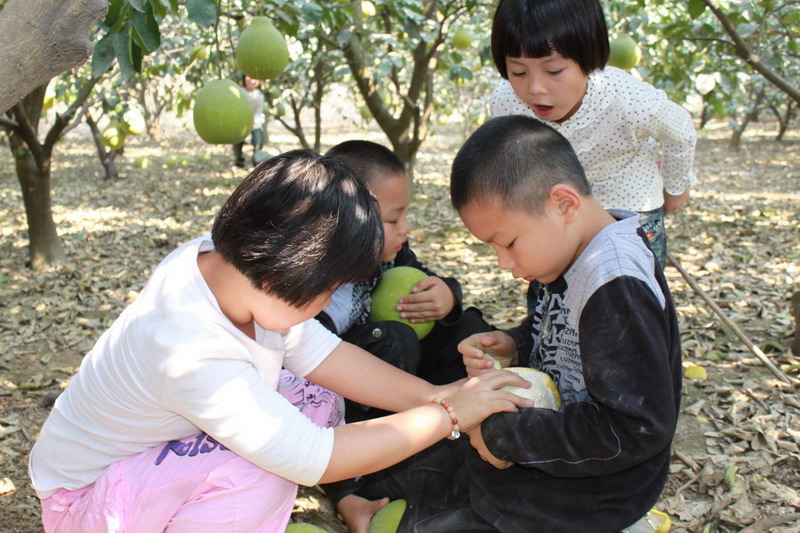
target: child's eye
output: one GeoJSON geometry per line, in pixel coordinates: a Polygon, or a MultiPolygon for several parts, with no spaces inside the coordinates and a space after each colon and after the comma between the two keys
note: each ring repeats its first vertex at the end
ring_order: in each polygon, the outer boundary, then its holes
{"type": "Polygon", "coordinates": [[[550,71],[546,72],[550,75],[557,75],[561,73],[565,69],[557,69],[559,70],[550,71]]]}
{"type": "Polygon", "coordinates": [[[525,72],[510,72],[511,76],[516,77],[521,77],[525,75],[525,72]]]}

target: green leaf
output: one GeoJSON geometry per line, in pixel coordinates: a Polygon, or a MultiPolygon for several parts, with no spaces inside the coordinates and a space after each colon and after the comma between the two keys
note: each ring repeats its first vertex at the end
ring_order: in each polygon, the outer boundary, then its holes
{"type": "Polygon", "coordinates": [[[126,78],[131,77],[135,71],[132,58],[131,41],[130,26],[127,25],[119,32],[111,34],[111,38],[114,52],[118,60],[121,74],[126,78]]]}
{"type": "Polygon", "coordinates": [[[110,0],[106,16],[104,23],[109,26],[113,26],[114,23],[118,17],[119,17],[124,0],[110,0]]]}
{"type": "Polygon", "coordinates": [[[99,78],[108,71],[111,67],[115,58],[115,53],[112,41],[111,34],[107,33],[95,44],[92,59],[92,76],[95,78],[99,78]]]}
{"type": "Polygon", "coordinates": [[[136,11],[143,12],[145,11],[146,3],[147,5],[147,0],[127,0],[127,3],[133,7],[136,11]]]}
{"type": "Polygon", "coordinates": [[[757,28],[757,25],[753,23],[743,23],[736,26],[736,31],[742,38],[749,36],[754,33],[757,28]]]}
{"type": "Polygon", "coordinates": [[[170,10],[172,6],[170,5],[168,0],[150,0],[150,5],[156,17],[161,18],[165,17],[170,10]]]}
{"type": "Polygon", "coordinates": [[[133,27],[135,34],[139,37],[138,42],[146,53],[151,53],[160,47],[160,32],[158,23],[155,18],[153,11],[149,3],[145,13],[134,12],[132,18],[133,27]]]}
{"type": "Polygon", "coordinates": [[[215,24],[218,16],[216,3],[212,0],[187,0],[186,6],[187,8],[189,19],[201,27],[209,27],[215,24]]]}
{"type": "Polygon", "coordinates": [[[690,16],[692,19],[696,19],[703,13],[706,7],[705,3],[701,0],[689,0],[687,8],[690,16]]]}

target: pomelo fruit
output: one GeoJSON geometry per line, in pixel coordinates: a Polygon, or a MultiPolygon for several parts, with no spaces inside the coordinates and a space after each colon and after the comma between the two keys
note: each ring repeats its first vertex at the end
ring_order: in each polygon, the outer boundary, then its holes
{"type": "Polygon", "coordinates": [[[133,164],[136,168],[146,169],[150,167],[151,161],[148,157],[144,156],[141,156],[134,159],[133,164]]]}
{"type": "Polygon", "coordinates": [[[459,28],[454,34],[452,38],[452,45],[457,49],[461,50],[465,50],[469,48],[472,43],[472,35],[467,29],[463,28],[459,28]]]}
{"type": "Polygon", "coordinates": [[[395,533],[397,530],[407,505],[406,500],[402,499],[398,499],[391,502],[376,512],[371,521],[368,528],[368,533],[395,533]]]}
{"type": "Polygon", "coordinates": [[[236,62],[239,70],[251,78],[261,80],[274,78],[283,72],[289,61],[288,47],[284,38],[266,17],[260,16],[254,18],[240,36],[236,46],[235,53],[236,62]]]}
{"type": "Polygon", "coordinates": [[[102,132],[102,139],[104,144],[108,147],[115,150],[120,149],[124,146],[126,134],[119,121],[113,120],[102,132]]]}
{"type": "Polygon", "coordinates": [[[253,126],[253,113],[251,105],[242,87],[227,79],[218,79],[207,83],[195,94],[195,103],[193,111],[193,120],[196,131],[203,140],[210,144],[235,144],[244,140],[251,131],[253,126]]]}
{"type": "Polygon", "coordinates": [[[373,17],[377,13],[375,5],[371,1],[367,0],[362,0],[361,5],[361,9],[363,18],[366,19],[373,17]]]}
{"type": "Polygon", "coordinates": [[[285,533],[328,533],[326,530],[315,525],[307,523],[291,523],[286,527],[285,533]]]}
{"type": "Polygon", "coordinates": [[[636,66],[641,58],[641,53],[635,41],[630,35],[623,34],[610,42],[610,52],[608,61],[608,65],[616,67],[621,69],[628,70],[636,66]]]}
{"type": "Polygon", "coordinates": [[[505,369],[515,373],[533,384],[530,388],[507,386],[504,389],[520,396],[532,400],[535,408],[545,408],[554,410],[558,410],[561,404],[561,398],[557,387],[553,381],[546,373],[527,367],[509,367],[505,369]]]}
{"type": "Polygon", "coordinates": [[[146,128],[146,123],[143,114],[137,109],[129,109],[122,116],[121,124],[127,134],[132,135],[138,135],[143,133],[146,128]]]}
{"type": "Polygon", "coordinates": [[[209,55],[208,47],[202,44],[197,44],[193,49],[190,57],[190,61],[198,60],[202,61],[208,59],[209,55]]]}
{"type": "Polygon", "coordinates": [[[413,323],[401,317],[396,308],[400,297],[411,294],[413,288],[419,281],[428,277],[423,271],[409,266],[400,266],[385,270],[376,288],[371,293],[371,307],[369,318],[374,321],[383,321],[390,320],[405,323],[413,329],[420,340],[424,338],[434,327],[434,322],[430,321],[418,323],[413,323]]]}

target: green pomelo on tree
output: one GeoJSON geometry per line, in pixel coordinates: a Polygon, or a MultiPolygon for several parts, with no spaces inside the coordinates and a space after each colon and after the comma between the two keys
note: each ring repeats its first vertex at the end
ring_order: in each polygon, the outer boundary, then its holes
{"type": "Polygon", "coordinates": [[[245,139],[252,129],[254,120],[252,108],[243,88],[232,81],[227,79],[218,79],[207,83],[196,92],[193,113],[193,122],[198,135],[206,142],[210,144],[236,144],[245,139]]]}
{"type": "Polygon", "coordinates": [[[396,310],[399,298],[411,294],[413,288],[419,281],[428,277],[426,273],[413,267],[405,266],[400,266],[385,270],[377,286],[371,293],[371,307],[369,318],[374,321],[397,321],[407,324],[413,329],[420,340],[424,338],[434,327],[434,321],[414,323],[400,316],[400,312],[396,310]]]}
{"type": "Polygon", "coordinates": [[[239,70],[251,78],[263,80],[275,78],[284,71],[289,61],[288,47],[284,38],[266,17],[259,16],[254,18],[238,39],[235,51],[235,58],[239,70]]]}
{"type": "Polygon", "coordinates": [[[472,42],[472,35],[467,29],[463,28],[459,28],[454,34],[452,38],[452,44],[456,49],[463,50],[469,49],[472,42]]]}
{"type": "Polygon", "coordinates": [[[190,61],[199,60],[204,60],[208,59],[209,55],[208,46],[201,44],[197,44],[193,49],[190,57],[190,61]]]}
{"type": "Polygon", "coordinates": [[[616,67],[621,69],[628,70],[634,67],[638,64],[641,57],[640,51],[634,39],[629,35],[623,34],[610,42],[610,52],[608,61],[608,65],[616,67]]]}
{"type": "Polygon", "coordinates": [[[406,500],[402,499],[398,499],[391,502],[376,512],[371,521],[368,528],[368,533],[396,533],[398,527],[406,508],[407,504],[406,500]]]}
{"type": "Polygon", "coordinates": [[[108,147],[115,150],[120,149],[124,146],[126,134],[121,124],[117,121],[113,121],[102,131],[102,139],[104,144],[108,147]]]}
{"type": "Polygon", "coordinates": [[[371,118],[372,116],[371,110],[366,106],[361,106],[359,109],[359,113],[362,118],[366,120],[371,118]]]}
{"type": "Polygon", "coordinates": [[[122,117],[121,124],[124,129],[126,134],[133,135],[138,135],[143,133],[146,128],[146,124],[143,114],[137,109],[130,109],[124,113],[122,117]]]}
{"type": "Polygon", "coordinates": [[[371,1],[367,0],[363,0],[361,3],[361,7],[362,15],[365,19],[375,16],[377,11],[375,5],[371,1]]]}

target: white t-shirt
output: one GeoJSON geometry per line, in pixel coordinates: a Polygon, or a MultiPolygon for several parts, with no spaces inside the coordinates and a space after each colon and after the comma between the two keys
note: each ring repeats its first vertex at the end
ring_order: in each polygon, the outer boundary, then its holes
{"type": "Polygon", "coordinates": [[[257,89],[250,90],[252,91],[244,90],[253,110],[254,120],[253,129],[259,129],[263,127],[265,123],[265,114],[264,110],[265,100],[264,95],[261,90],[257,89]]]}
{"type": "Polygon", "coordinates": [[[613,66],[589,74],[586,94],[580,107],[573,116],[562,123],[540,120],[530,107],[517,97],[508,81],[503,79],[495,86],[491,101],[492,116],[499,116],[519,114],[535,118],[553,127],[569,140],[586,172],[593,189],[593,194],[604,207],[640,211],[649,211],[663,206],[663,190],[672,195],[679,195],[696,184],[696,177],[692,169],[696,139],[696,132],[690,115],[685,109],[668,99],[664,92],[613,66]],[[657,165],[659,154],[657,143],[661,144],[660,171],[657,165]]]}
{"type": "Polygon", "coordinates": [[[188,437],[202,430],[239,455],[269,471],[300,484],[315,485],[327,467],[333,448],[333,429],[318,427],[276,391],[282,366],[298,376],[304,376],[324,360],[341,340],[312,319],[283,334],[256,327],[256,341],[241,332],[224,316],[197,266],[197,254],[214,248],[209,236],[183,244],[162,261],[135,302],[128,306],[87,355],[67,389],[59,396],[30,454],[29,473],[38,495],[43,498],[62,488],[73,490],[93,483],[110,464],[172,440],[188,437]]]}

